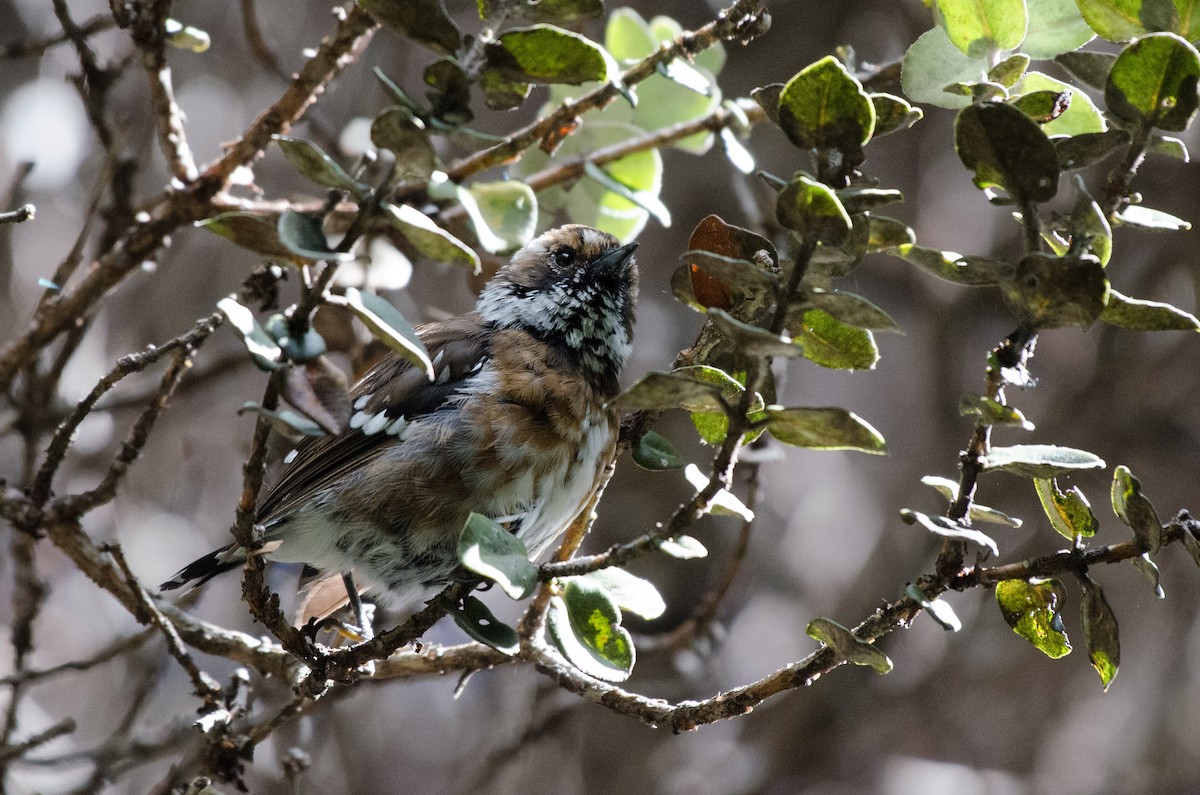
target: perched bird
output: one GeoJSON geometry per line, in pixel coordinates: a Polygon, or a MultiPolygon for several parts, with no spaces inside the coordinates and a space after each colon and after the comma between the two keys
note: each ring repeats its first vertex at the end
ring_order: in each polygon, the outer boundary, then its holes
{"type": "MultiPolygon", "coordinates": [[[[542,554],[585,506],[616,446],[618,413],[605,404],[618,393],[618,376],[630,353],[638,277],[633,255],[636,242],[622,246],[612,235],[578,224],[548,230],[518,251],[481,292],[473,312],[417,328],[434,366],[435,380],[393,353],[374,366],[352,390],[353,414],[343,433],[304,440],[276,483],[262,497],[257,514],[270,560],[307,564],[327,575],[352,575],[357,587],[397,604],[449,583],[457,566],[456,541],[471,511],[500,522],[523,541],[533,557],[542,554]]],[[[244,563],[246,553],[234,543],[192,562],[160,587],[166,590],[204,581],[244,563]]]]}

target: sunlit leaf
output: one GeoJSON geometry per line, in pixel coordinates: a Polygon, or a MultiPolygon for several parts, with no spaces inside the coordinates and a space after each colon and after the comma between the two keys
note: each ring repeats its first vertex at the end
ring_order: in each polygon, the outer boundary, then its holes
{"type": "Polygon", "coordinates": [[[1065,598],[1065,589],[1059,580],[1029,581],[1012,579],[998,582],[995,589],[997,603],[1005,620],[1014,631],[1052,659],[1058,659],[1070,653],[1071,645],[1063,627],[1059,613],[1065,598]]]}
{"type": "Polygon", "coordinates": [[[537,586],[538,576],[537,567],[529,561],[529,554],[521,540],[498,523],[478,513],[471,513],[459,536],[457,544],[457,557],[466,568],[496,583],[510,598],[518,600],[527,598],[537,586]]]}

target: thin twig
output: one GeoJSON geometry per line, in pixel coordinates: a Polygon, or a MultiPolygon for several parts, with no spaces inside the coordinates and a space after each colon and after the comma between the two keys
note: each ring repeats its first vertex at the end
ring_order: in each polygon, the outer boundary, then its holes
{"type": "MultiPolygon", "coordinates": [[[[706,635],[716,620],[718,609],[732,586],[745,560],[754,525],[752,521],[743,520],[736,541],[719,580],[699,601],[689,616],[668,634],[648,636],[638,642],[639,651],[650,651],[662,649],[675,651],[687,647],[697,638],[706,635]]],[[[756,513],[760,487],[758,482],[760,465],[744,463],[742,469],[747,470],[746,485],[748,496],[745,504],[751,513],[756,513]]]]}
{"type": "Polygon", "coordinates": [[[53,47],[72,41],[74,35],[85,39],[116,26],[115,20],[111,15],[103,14],[94,17],[81,24],[71,33],[64,32],[41,39],[22,42],[12,42],[0,48],[0,59],[11,59],[31,57],[41,57],[45,52],[53,47]]]}
{"type": "Polygon", "coordinates": [[[22,756],[26,753],[59,737],[72,733],[76,730],[76,724],[73,718],[68,717],[48,728],[17,744],[0,747],[0,765],[5,765],[9,762],[22,756]]]}
{"type": "Polygon", "coordinates": [[[36,207],[32,204],[27,203],[12,211],[0,212],[0,224],[13,224],[22,223],[34,219],[36,212],[36,207]]]}
{"type": "Polygon", "coordinates": [[[203,700],[207,709],[213,707],[221,692],[220,687],[212,677],[200,669],[187,650],[173,625],[156,606],[130,568],[119,545],[115,544],[105,544],[100,547],[100,551],[107,553],[113,560],[123,574],[127,585],[138,601],[139,609],[134,615],[140,622],[157,628],[165,638],[168,652],[173,656],[192,681],[194,694],[203,700]]]}
{"type": "MultiPolygon", "coordinates": [[[[30,501],[40,508],[50,497],[53,479],[67,452],[78,427],[93,410],[100,399],[126,376],[143,370],[169,354],[176,354],[175,362],[152,397],[152,402],[146,411],[153,412],[147,421],[140,418],[135,430],[148,422],[151,427],[153,420],[162,409],[169,394],[164,394],[164,388],[173,389],[186,370],[191,353],[225,320],[221,313],[215,313],[198,321],[192,329],[160,346],[149,345],[142,351],[122,357],[115,366],[91,391],[59,426],[47,450],[42,466],[34,479],[30,494],[30,501]]],[[[131,453],[135,459],[139,448],[135,451],[123,451],[121,460],[131,453]]],[[[124,465],[132,462],[132,457],[124,465]]]]}
{"type": "Polygon", "coordinates": [[[721,11],[715,20],[693,32],[686,32],[628,69],[615,81],[603,84],[579,97],[565,100],[557,109],[510,135],[505,141],[466,157],[449,167],[447,173],[452,181],[459,182],[481,171],[519,159],[523,152],[562,128],[572,126],[576,118],[586,112],[606,106],[621,93],[655,73],[659,64],[665,64],[678,57],[690,57],[720,41],[739,40],[746,44],[762,32],[757,0],[738,0],[721,11]]]}
{"type": "Polygon", "coordinates": [[[17,683],[30,684],[71,672],[83,672],[128,653],[136,650],[157,633],[152,627],[128,636],[120,638],[94,654],[90,657],[78,660],[74,660],[44,669],[27,669],[19,673],[0,678],[0,687],[13,685],[17,683]]]}
{"type": "MultiPolygon", "coordinates": [[[[89,311],[106,293],[155,255],[170,234],[178,228],[210,216],[215,211],[211,200],[224,190],[233,172],[260,157],[274,134],[288,131],[332,79],[354,60],[354,55],[376,29],[376,22],[356,3],[298,72],[281,97],[254,120],[222,158],[207,167],[199,178],[182,190],[168,189],[147,203],[135,221],[119,240],[98,258],[85,277],[71,287],[66,286],[38,308],[26,329],[0,351],[0,392],[6,392],[13,379],[47,343],[89,311]]],[[[65,0],[55,0],[56,8],[61,5],[65,12],[65,0]]]]}

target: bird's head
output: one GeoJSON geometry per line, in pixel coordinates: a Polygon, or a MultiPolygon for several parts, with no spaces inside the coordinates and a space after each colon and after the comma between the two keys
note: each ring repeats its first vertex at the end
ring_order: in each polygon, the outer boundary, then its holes
{"type": "Polygon", "coordinates": [[[584,369],[599,378],[614,378],[629,356],[639,278],[633,255],[637,243],[622,245],[613,235],[582,225],[567,225],[549,230],[522,247],[486,286],[478,299],[477,310],[484,320],[500,328],[520,328],[576,357],[584,369]]]}

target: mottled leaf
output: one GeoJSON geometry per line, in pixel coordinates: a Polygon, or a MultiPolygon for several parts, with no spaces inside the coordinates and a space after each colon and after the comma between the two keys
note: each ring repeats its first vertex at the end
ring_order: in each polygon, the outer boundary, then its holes
{"type": "Polygon", "coordinates": [[[1069,540],[1074,541],[1079,537],[1092,537],[1098,528],[1098,523],[1084,494],[1076,486],[1065,492],[1060,490],[1055,479],[1035,478],[1034,484],[1043,509],[1055,531],[1069,540]]]}
{"type": "Polygon", "coordinates": [[[1014,631],[1052,659],[1058,659],[1070,653],[1071,645],[1063,628],[1059,612],[1065,597],[1065,587],[1057,580],[1035,581],[1031,582],[1013,579],[998,582],[995,590],[997,603],[1005,620],[1014,631]]]}
{"type": "Polygon", "coordinates": [[[1100,676],[1104,690],[1107,691],[1118,672],[1120,660],[1120,649],[1118,623],[1101,587],[1085,573],[1080,578],[1082,589],[1081,615],[1084,634],[1089,653],[1089,660],[1100,676]]]}

